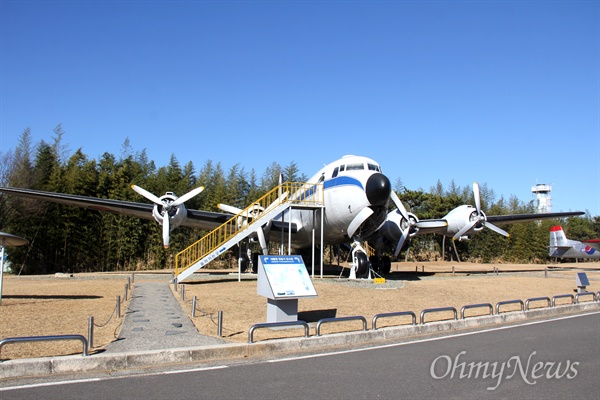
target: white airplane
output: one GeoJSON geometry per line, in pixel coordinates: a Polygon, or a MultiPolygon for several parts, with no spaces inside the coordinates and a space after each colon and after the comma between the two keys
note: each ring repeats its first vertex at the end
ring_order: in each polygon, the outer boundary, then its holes
{"type": "Polygon", "coordinates": [[[555,226],[550,228],[549,253],[549,257],[564,258],[589,258],[596,259],[600,258],[600,239],[593,239],[581,242],[582,241],[571,240],[567,238],[561,226],[555,226]]]}
{"type": "MultiPolygon", "coordinates": [[[[397,256],[406,239],[418,233],[437,233],[466,236],[487,226],[494,230],[487,221],[519,222],[537,219],[556,218],[583,214],[577,212],[512,216],[485,217],[477,205],[476,210],[469,206],[462,206],[452,211],[443,219],[419,221],[416,215],[408,213],[396,194],[391,188],[390,180],[383,174],[380,165],[372,159],[360,156],[345,156],[321,168],[307,183],[323,184],[323,241],[324,245],[348,243],[352,244],[353,273],[359,278],[370,277],[370,265],[366,252],[360,244],[365,240],[374,240],[380,257],[384,237],[394,243],[397,256]],[[388,205],[396,206],[393,211],[388,212],[388,205]]],[[[141,203],[15,188],[0,187],[0,192],[68,205],[148,219],[154,219],[162,226],[164,246],[169,247],[169,232],[179,226],[184,226],[212,230],[227,222],[238,209],[225,205],[218,205],[225,213],[187,209],[183,203],[201,192],[203,188],[197,188],[180,197],[171,192],[159,197],[133,184],[134,190],[155,204],[141,203]]],[[[291,231],[291,247],[297,250],[309,247],[312,242],[312,231],[321,232],[321,221],[310,210],[291,208],[274,218],[257,231],[257,236],[265,254],[267,240],[279,241],[282,231],[291,231]]],[[[389,257],[385,257],[383,273],[389,272],[389,257]]]]}

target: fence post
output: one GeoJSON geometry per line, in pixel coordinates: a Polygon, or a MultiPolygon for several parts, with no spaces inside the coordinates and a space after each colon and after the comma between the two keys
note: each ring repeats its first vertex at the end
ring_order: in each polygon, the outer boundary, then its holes
{"type": "Polygon", "coordinates": [[[222,331],[223,315],[223,311],[218,311],[218,329],[217,333],[218,337],[222,337],[222,331]]]}
{"type": "Polygon", "coordinates": [[[181,300],[184,301],[185,301],[185,285],[182,284],[181,287],[181,300]]]}
{"type": "Polygon", "coordinates": [[[129,286],[128,284],[125,284],[124,289],[124,294],[123,301],[127,301],[128,296],[128,292],[129,286]]]}
{"type": "Polygon", "coordinates": [[[94,317],[92,316],[89,317],[88,328],[88,350],[92,351],[91,350],[93,347],[93,338],[94,334],[93,331],[94,321],[94,317]]]}
{"type": "Polygon", "coordinates": [[[197,297],[195,296],[193,296],[192,303],[192,311],[191,313],[193,319],[195,316],[197,300],[197,297]]]}
{"type": "Polygon", "coordinates": [[[117,319],[120,319],[121,317],[120,302],[121,304],[120,296],[117,295],[116,298],[116,311],[117,319]]]}

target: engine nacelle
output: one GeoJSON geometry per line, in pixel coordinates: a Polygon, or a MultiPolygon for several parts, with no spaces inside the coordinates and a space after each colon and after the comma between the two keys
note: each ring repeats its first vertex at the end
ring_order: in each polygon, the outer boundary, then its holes
{"type": "Polygon", "coordinates": [[[169,230],[172,230],[180,225],[185,219],[187,212],[187,210],[183,203],[173,207],[167,206],[171,204],[178,198],[173,192],[167,192],[166,194],[160,197],[160,199],[166,206],[155,204],[153,210],[153,217],[162,227],[164,218],[168,215],[169,220],[169,230]]]}
{"type": "Polygon", "coordinates": [[[394,210],[388,213],[386,220],[380,230],[387,239],[395,243],[399,241],[403,231],[407,229],[410,226],[408,237],[412,237],[416,235],[419,229],[417,225],[419,221],[418,217],[412,213],[407,213],[409,220],[404,219],[398,210],[394,210]]]}
{"type": "Polygon", "coordinates": [[[485,214],[481,211],[481,215],[479,215],[476,209],[469,205],[462,205],[457,207],[448,213],[448,214],[442,218],[448,222],[447,233],[448,236],[452,236],[459,232],[468,225],[473,225],[473,227],[466,232],[465,231],[459,240],[469,240],[469,233],[481,231],[484,227],[483,221],[485,221],[485,214]]]}

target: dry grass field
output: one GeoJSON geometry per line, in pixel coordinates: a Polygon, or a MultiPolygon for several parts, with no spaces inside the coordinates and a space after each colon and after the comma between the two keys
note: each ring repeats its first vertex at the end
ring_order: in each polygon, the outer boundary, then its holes
{"type": "MultiPolygon", "coordinates": [[[[453,306],[459,309],[466,304],[489,303],[493,305],[500,301],[575,293],[575,271],[586,271],[592,285],[587,290],[600,291],[600,263],[596,263],[560,264],[560,268],[549,268],[546,276],[544,269],[549,265],[537,265],[421,263],[399,263],[393,265],[392,273],[384,284],[376,284],[371,281],[352,281],[333,275],[313,279],[318,298],[299,300],[300,318],[313,322],[323,317],[364,316],[369,322],[375,314],[399,311],[413,311],[418,315],[425,308],[453,306]],[[500,270],[498,274],[493,273],[495,266],[500,270]]],[[[122,321],[113,316],[117,296],[123,296],[128,274],[78,274],[72,277],[5,275],[0,313],[0,338],[43,335],[80,334],[87,337],[88,320],[91,315],[95,318],[94,351],[99,351],[116,338],[122,321]]],[[[266,320],[266,298],[256,294],[256,279],[244,279],[238,283],[237,275],[221,271],[202,275],[185,284],[185,301],[181,300],[180,293],[174,293],[186,313],[191,317],[191,298],[196,295],[198,302],[196,316],[193,321],[200,333],[212,336],[217,334],[217,312],[223,311],[223,339],[234,342],[247,342],[249,329],[252,325],[266,320]]],[[[82,353],[82,344],[76,341],[10,344],[2,347],[0,359],[11,359],[82,353]]],[[[323,333],[360,329],[360,322],[343,323],[323,325],[323,333]]],[[[146,280],[161,280],[167,283],[170,278],[170,270],[160,274],[135,273],[135,282],[146,280]]],[[[268,330],[257,330],[255,340],[263,340],[283,335],[290,336],[301,335],[301,331],[274,333],[268,330]]],[[[427,320],[448,319],[452,314],[437,313],[428,315],[427,320]]],[[[379,326],[409,322],[406,316],[402,320],[384,319],[379,326]]],[[[475,309],[468,314],[486,313],[486,309],[475,309]]],[[[124,316],[127,303],[123,303],[121,312],[124,316]]],[[[507,305],[501,311],[510,311],[512,306],[507,305]]],[[[531,306],[545,305],[537,302],[531,306]]]]}

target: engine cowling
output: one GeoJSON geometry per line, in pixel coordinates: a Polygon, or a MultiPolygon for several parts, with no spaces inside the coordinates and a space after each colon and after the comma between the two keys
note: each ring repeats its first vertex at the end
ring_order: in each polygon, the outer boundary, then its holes
{"type": "Polygon", "coordinates": [[[168,192],[160,198],[162,204],[154,204],[153,213],[154,219],[162,226],[165,218],[168,214],[169,222],[169,231],[171,231],[180,225],[185,219],[187,212],[187,210],[184,204],[180,204],[173,206],[170,205],[177,199],[173,192],[168,192]]]}

